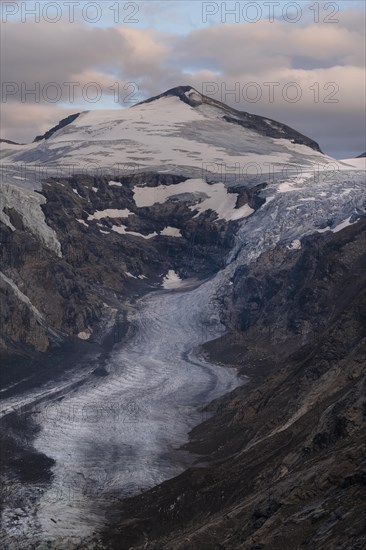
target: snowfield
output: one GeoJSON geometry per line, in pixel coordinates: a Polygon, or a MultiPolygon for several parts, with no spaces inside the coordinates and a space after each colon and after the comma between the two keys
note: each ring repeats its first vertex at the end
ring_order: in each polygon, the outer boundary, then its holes
{"type": "MultiPolygon", "coordinates": [[[[305,167],[312,169],[338,162],[306,146],[297,144],[288,139],[277,139],[261,135],[255,131],[227,121],[222,117],[226,114],[218,107],[206,103],[193,107],[183,102],[177,96],[167,96],[150,102],[136,105],[127,109],[85,111],[70,124],[54,133],[49,139],[27,145],[3,148],[2,159],[4,164],[3,177],[11,182],[13,178],[26,178],[28,185],[39,186],[42,173],[48,176],[55,174],[66,176],[73,172],[86,173],[124,174],[144,170],[176,173],[198,178],[209,176],[224,181],[235,173],[241,176],[261,174],[264,178],[273,172],[282,172],[290,167],[305,167]]],[[[110,185],[116,185],[112,179],[110,185]]]]}
{"type": "Polygon", "coordinates": [[[345,168],[346,170],[350,166],[358,170],[366,170],[366,157],[361,157],[363,158],[343,159],[340,161],[338,161],[347,165],[347,168],[345,168]]]}

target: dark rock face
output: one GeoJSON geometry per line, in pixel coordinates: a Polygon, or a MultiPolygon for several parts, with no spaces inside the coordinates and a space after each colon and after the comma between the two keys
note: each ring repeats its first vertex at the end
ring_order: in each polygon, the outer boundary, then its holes
{"type": "Polygon", "coordinates": [[[43,139],[47,140],[48,139],[57,131],[63,128],[77,119],[80,114],[81,113],[78,113],[70,115],[69,116],[64,119],[63,119],[55,126],[46,132],[42,135],[38,136],[34,139],[34,142],[42,141],[43,139]]]}
{"type": "Polygon", "coordinates": [[[236,124],[255,131],[261,134],[269,137],[281,139],[281,138],[290,139],[297,144],[305,145],[317,151],[322,152],[318,143],[305,136],[288,126],[272,120],[273,125],[269,125],[262,117],[238,111],[236,110],[235,117],[229,116],[223,116],[224,120],[231,123],[236,124]]]}
{"type": "Polygon", "coordinates": [[[149,103],[164,97],[174,96],[178,98],[185,103],[193,107],[201,103],[190,98],[186,94],[192,90],[192,87],[188,85],[182,85],[170,89],[158,95],[141,102],[139,104],[149,103]]]}
{"type": "Polygon", "coordinates": [[[257,339],[260,334],[278,344],[284,341],[294,340],[296,346],[312,341],[316,334],[319,337],[323,329],[328,326],[333,314],[337,315],[348,301],[362,293],[364,261],[362,246],[365,242],[364,232],[365,222],[363,219],[350,232],[348,229],[335,235],[329,234],[325,236],[316,235],[303,239],[301,253],[296,253],[285,246],[279,247],[262,255],[255,264],[247,268],[239,268],[233,279],[233,296],[234,312],[227,321],[246,333],[246,338],[255,333],[257,339]],[[354,235],[354,240],[349,240],[350,233],[354,235]],[[355,280],[354,272],[361,275],[355,280]],[[348,259],[352,259],[353,270],[348,259]]]}
{"type": "Polygon", "coordinates": [[[238,270],[235,276],[233,297],[226,299],[226,320],[232,334],[205,346],[206,353],[228,364],[235,365],[251,377],[250,383],[210,406],[215,416],[193,430],[189,449],[201,455],[203,460],[180,476],[140,496],[127,500],[113,514],[110,528],[104,534],[106,548],[185,549],[260,549],[282,550],[286,548],[336,549],[347,550],[365,547],[366,539],[363,523],[365,508],[365,354],[366,350],[365,219],[343,231],[304,239],[300,250],[292,251],[282,246],[266,253],[248,268],[238,270]]]}
{"type": "Polygon", "coordinates": [[[366,152],[362,154],[355,158],[365,158],[366,156],[366,152]]]}
{"type": "Polygon", "coordinates": [[[70,179],[50,179],[44,183],[42,193],[47,201],[42,207],[48,225],[54,230],[61,245],[62,257],[58,257],[25,227],[21,216],[14,208],[5,210],[15,231],[0,223],[1,249],[3,272],[29,299],[39,315],[18,297],[10,286],[1,279],[1,321],[4,328],[0,348],[4,358],[13,354],[23,356],[48,350],[61,341],[87,331],[93,333],[105,316],[110,315],[111,308],[118,308],[133,293],[159,288],[164,275],[172,268],[183,278],[191,277],[204,278],[218,271],[224,264],[226,255],[232,247],[236,224],[218,220],[214,212],[208,211],[195,218],[196,210],[191,210],[189,201],[172,201],[146,208],[137,208],[133,198],[133,188],[137,185],[175,185],[185,180],[180,176],[152,173],[121,177],[115,186],[108,185],[111,180],[116,178],[76,176],[70,179]],[[112,215],[94,219],[93,214],[107,209],[116,210],[128,209],[131,213],[128,218],[119,218],[112,215]],[[157,234],[167,226],[171,226],[180,230],[181,238],[157,234]],[[123,224],[129,231],[146,236],[156,234],[154,238],[144,238],[130,234],[120,234],[114,230],[123,224]]]}
{"type": "Polygon", "coordinates": [[[12,141],[13,140],[1,139],[0,138],[0,143],[5,143],[15,145],[21,145],[20,143],[12,141]]]}
{"type": "Polygon", "coordinates": [[[231,186],[228,190],[228,192],[237,193],[238,197],[236,205],[236,208],[239,208],[244,205],[247,204],[255,211],[259,209],[266,201],[266,199],[260,196],[261,191],[267,187],[267,183],[261,183],[249,189],[241,186],[231,186]]]}

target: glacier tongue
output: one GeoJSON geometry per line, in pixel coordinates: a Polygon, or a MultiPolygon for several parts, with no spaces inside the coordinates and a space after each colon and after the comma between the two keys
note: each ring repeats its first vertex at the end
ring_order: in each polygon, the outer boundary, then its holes
{"type": "Polygon", "coordinates": [[[113,499],[137,493],[181,472],[187,464],[187,456],[174,450],[187,441],[188,430],[205,419],[198,407],[235,388],[240,384],[235,371],[208,363],[196,353],[200,344],[222,334],[222,328],[212,298],[218,288],[215,279],[195,288],[182,291],[164,291],[146,296],[137,305],[131,318],[134,329],[130,339],[112,353],[108,366],[109,375],[104,377],[89,376],[82,385],[73,387],[73,380],[69,379],[65,387],[61,387],[53,399],[51,394],[37,406],[37,420],[42,428],[35,441],[36,448],[55,460],[53,481],[48,489],[39,488],[41,496],[34,515],[30,510],[28,523],[18,526],[18,539],[76,542],[88,536],[105,522],[105,512],[113,503],[113,499]]]}

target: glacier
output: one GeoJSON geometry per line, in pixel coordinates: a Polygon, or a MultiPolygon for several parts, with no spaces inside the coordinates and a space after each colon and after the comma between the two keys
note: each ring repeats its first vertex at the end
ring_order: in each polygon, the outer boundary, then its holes
{"type": "MultiPolygon", "coordinates": [[[[366,213],[366,192],[364,162],[337,161],[308,146],[289,139],[267,136],[224,119],[222,106],[201,101],[203,96],[191,90],[192,105],[172,94],[123,110],[85,112],[46,139],[27,145],[2,147],[2,192],[8,206],[19,210],[31,231],[58,255],[61,251],[57,235],[46,223],[41,207],[44,199],[33,190],[42,188],[38,164],[48,166],[48,177],[89,166],[109,176],[111,186],[120,187],[114,173],[121,166],[133,171],[166,172],[187,177],[187,181],[164,188],[140,186],[133,188],[136,209],[159,204],[183,195],[197,200],[197,216],[209,210],[216,212],[217,218],[237,223],[234,248],[229,252],[226,266],[208,281],[182,281],[173,268],[165,274],[161,289],[139,299],[130,309],[128,338],[111,352],[106,376],[95,377],[95,362],[84,363],[60,380],[2,401],[2,414],[6,415],[11,409],[27,406],[39,427],[34,443],[36,449],[55,460],[51,485],[35,486],[23,495],[25,513],[19,513],[16,521],[9,507],[4,513],[5,542],[21,549],[29,538],[38,543],[48,540],[75,543],[105,524],[108,507],[115,497],[122,498],[158,484],[182,471],[193,459],[177,449],[186,442],[189,430],[204,419],[203,405],[243,384],[234,371],[206,361],[199,353],[200,345],[223,334],[225,329],[220,320],[220,297],[230,294],[232,278],[238,266],[249,264],[267,250],[283,242],[295,255],[304,237],[328,231],[341,231],[366,213]],[[237,208],[237,186],[251,187],[259,182],[266,184],[259,194],[265,202],[255,211],[247,205],[237,208]],[[238,164],[241,175],[231,172],[238,164]],[[297,174],[289,178],[288,168],[297,174]]],[[[120,205],[91,213],[87,220],[101,219],[105,216],[126,218],[131,212],[120,205]]],[[[179,229],[168,226],[160,234],[179,237],[179,229]]],[[[126,226],[112,226],[122,239],[128,237],[126,226]]],[[[156,234],[144,235],[134,232],[135,238],[154,238],[156,234]]],[[[10,220],[3,211],[3,221],[9,227],[10,220]]]]}

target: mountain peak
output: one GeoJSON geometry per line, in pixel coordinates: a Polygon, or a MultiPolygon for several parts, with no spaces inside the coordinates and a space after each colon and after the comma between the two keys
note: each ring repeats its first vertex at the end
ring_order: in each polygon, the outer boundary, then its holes
{"type": "Polygon", "coordinates": [[[166,97],[176,97],[189,106],[195,108],[199,108],[204,104],[218,109],[221,114],[221,118],[229,123],[235,124],[254,131],[263,136],[274,138],[284,138],[290,140],[295,144],[305,145],[318,152],[322,153],[318,143],[290,127],[275,120],[248,113],[244,111],[240,111],[220,101],[208,96],[202,94],[190,85],[182,85],[172,88],[156,96],[152,97],[137,104],[133,107],[151,103],[166,97]]]}
{"type": "Polygon", "coordinates": [[[196,89],[189,85],[183,85],[174,87],[156,96],[150,98],[137,104],[139,105],[149,103],[160,99],[164,97],[170,97],[174,96],[179,98],[182,101],[193,107],[194,107],[203,103],[205,96],[199,93],[196,89]]]}
{"type": "MultiPolygon", "coordinates": [[[[129,162],[138,158],[139,163],[147,153],[147,166],[166,166],[167,160],[175,170],[179,166],[189,166],[201,170],[203,162],[216,163],[221,154],[227,156],[231,163],[256,162],[261,163],[267,153],[275,163],[286,154],[297,158],[297,162],[307,164],[314,151],[321,154],[320,146],[311,139],[283,123],[261,116],[238,110],[198,91],[190,85],[181,85],[167,90],[159,95],[150,98],[127,109],[105,110],[93,110],[73,114],[65,118],[44,134],[35,138],[34,143],[51,140],[54,148],[64,152],[67,146],[71,155],[81,153],[75,146],[75,142],[80,142],[85,150],[90,151],[90,143],[93,142],[94,152],[102,157],[102,163],[106,162],[106,157],[112,158],[110,148],[111,143],[115,144],[114,152],[116,161],[129,162]],[[175,136],[180,138],[180,146],[175,146],[171,138],[173,129],[175,136]],[[305,145],[309,150],[298,149],[296,145],[305,145]],[[155,143],[153,156],[151,148],[153,140],[155,143]],[[107,147],[108,154],[104,154],[107,147]],[[136,158],[137,148],[139,153],[136,158]]],[[[18,160],[27,161],[38,157],[44,158],[43,147],[39,149],[21,151],[18,160]]]]}

